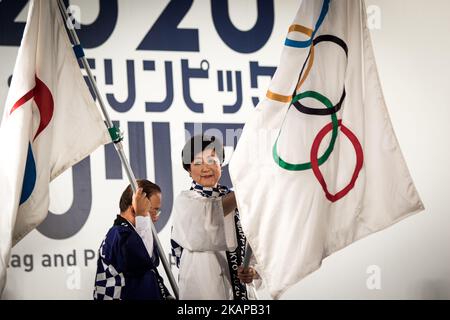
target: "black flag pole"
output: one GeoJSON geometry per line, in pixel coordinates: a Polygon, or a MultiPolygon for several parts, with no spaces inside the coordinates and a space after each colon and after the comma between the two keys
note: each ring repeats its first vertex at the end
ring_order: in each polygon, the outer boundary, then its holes
{"type": "MultiPolygon", "coordinates": [[[[135,193],[138,187],[136,179],[124,152],[122,141],[123,137],[118,128],[115,127],[110,118],[91,71],[77,35],[73,23],[72,26],[67,26],[68,32],[71,39],[76,58],[80,61],[87,73],[89,83],[94,92],[103,115],[105,121],[113,143],[118,154],[133,191],[135,193]]],[[[152,221],[151,225],[153,234],[158,252],[174,294],[177,299],[179,298],[179,290],[163,249],[157,234],[156,229],[152,221]]],[[[71,21],[67,13],[67,9],[62,0],[56,0],[58,3],[60,11],[66,23],[71,21]]]]}

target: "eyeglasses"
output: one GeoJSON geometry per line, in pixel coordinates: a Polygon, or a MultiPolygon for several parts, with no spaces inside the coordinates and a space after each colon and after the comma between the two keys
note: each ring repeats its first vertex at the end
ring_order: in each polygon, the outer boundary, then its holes
{"type": "Polygon", "coordinates": [[[220,162],[219,158],[215,156],[216,157],[208,157],[204,162],[202,158],[197,158],[193,160],[192,164],[196,166],[199,166],[204,164],[211,165],[215,165],[220,164],[220,162]]]}
{"type": "Polygon", "coordinates": [[[157,217],[160,216],[160,215],[162,211],[161,209],[157,209],[151,208],[150,210],[154,211],[155,212],[157,217]]]}

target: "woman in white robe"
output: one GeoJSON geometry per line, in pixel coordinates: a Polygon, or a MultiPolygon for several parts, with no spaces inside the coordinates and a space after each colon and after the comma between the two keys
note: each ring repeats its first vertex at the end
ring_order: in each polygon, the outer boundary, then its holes
{"type": "Polygon", "coordinates": [[[179,281],[180,299],[215,299],[220,300],[247,299],[245,286],[241,281],[250,282],[257,275],[253,267],[244,271],[240,265],[244,256],[245,238],[240,226],[234,193],[225,187],[218,185],[221,174],[221,164],[223,160],[223,145],[213,137],[207,137],[202,135],[193,137],[186,145],[183,150],[183,166],[191,175],[193,182],[190,190],[184,191],[175,199],[173,213],[172,243],[173,251],[179,260],[179,281]]]}

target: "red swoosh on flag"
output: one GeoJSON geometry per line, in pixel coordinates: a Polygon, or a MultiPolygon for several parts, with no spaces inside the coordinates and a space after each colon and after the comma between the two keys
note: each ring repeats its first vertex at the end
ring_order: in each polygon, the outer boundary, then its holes
{"type": "Polygon", "coordinates": [[[11,114],[17,109],[33,97],[33,90],[35,89],[33,89],[28,92],[16,102],[13,106],[10,111],[10,115],[11,114]]]}
{"type": "Polygon", "coordinates": [[[54,106],[53,99],[52,95],[48,87],[36,76],[36,84],[34,90],[33,88],[34,99],[40,113],[40,123],[37,131],[33,139],[33,142],[39,134],[46,128],[52,118],[54,106]]]}
{"type": "Polygon", "coordinates": [[[39,134],[46,128],[51,120],[53,114],[54,106],[53,98],[51,93],[48,87],[36,76],[35,78],[36,83],[34,88],[28,92],[21,98],[17,101],[11,109],[10,114],[20,107],[26,102],[33,97],[38,108],[40,115],[40,121],[38,129],[33,139],[33,142],[39,134]]]}

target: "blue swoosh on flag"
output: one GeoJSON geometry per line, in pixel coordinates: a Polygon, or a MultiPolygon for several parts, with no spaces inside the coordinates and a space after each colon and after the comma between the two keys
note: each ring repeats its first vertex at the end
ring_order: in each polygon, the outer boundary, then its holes
{"type": "Polygon", "coordinates": [[[29,143],[26,164],[24,178],[22,187],[22,191],[20,201],[20,205],[24,203],[30,196],[33,191],[36,181],[36,167],[34,158],[33,153],[31,147],[31,143],[29,143]]]}

